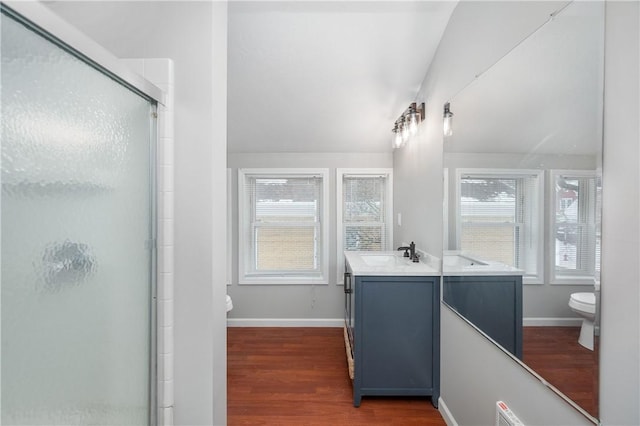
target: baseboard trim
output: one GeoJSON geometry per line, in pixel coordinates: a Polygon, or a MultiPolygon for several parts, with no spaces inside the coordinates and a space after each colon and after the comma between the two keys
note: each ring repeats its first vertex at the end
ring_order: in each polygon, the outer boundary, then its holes
{"type": "MultiPolygon", "coordinates": [[[[344,327],[344,319],[340,318],[321,318],[317,319],[293,318],[227,318],[227,327],[344,327]]],[[[528,318],[523,318],[523,326],[545,326],[568,327],[580,327],[582,323],[582,319],[578,318],[539,318],[532,317],[528,318]]]]}
{"type": "Polygon", "coordinates": [[[339,328],[344,326],[344,319],[340,318],[312,319],[306,319],[302,318],[296,319],[258,318],[227,318],[227,327],[339,327],[339,328]]]}
{"type": "Polygon", "coordinates": [[[448,426],[458,426],[458,424],[455,420],[452,414],[448,408],[442,397],[439,397],[438,402],[438,410],[447,425],[448,426]]]}
{"type": "Polygon", "coordinates": [[[523,318],[523,326],[544,326],[567,327],[580,327],[582,324],[582,318],[539,318],[531,317],[529,318],[523,318]]]}

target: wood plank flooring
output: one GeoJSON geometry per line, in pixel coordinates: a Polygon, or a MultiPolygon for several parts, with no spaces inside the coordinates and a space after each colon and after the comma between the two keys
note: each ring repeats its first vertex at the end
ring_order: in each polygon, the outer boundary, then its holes
{"type": "Polygon", "coordinates": [[[438,411],[432,406],[429,398],[381,397],[364,397],[359,408],[353,407],[351,382],[348,376],[342,328],[228,328],[228,356],[227,360],[228,382],[227,394],[228,408],[228,425],[332,425],[446,425],[438,411]]]}
{"type": "Polygon", "coordinates": [[[523,361],[535,371],[593,416],[598,418],[598,392],[599,388],[598,353],[598,341],[596,337],[595,351],[591,351],[579,345],[578,338],[580,331],[580,327],[523,327],[523,361]]]}
{"type": "MultiPolygon", "coordinates": [[[[228,387],[227,391],[228,409],[228,425],[445,425],[437,410],[431,406],[430,398],[403,398],[364,397],[359,408],[352,407],[352,384],[348,377],[342,328],[228,328],[228,387]]],[[[594,416],[598,416],[598,352],[585,349],[577,343],[579,328],[563,327],[524,327],[524,361],[537,372],[594,416]]]]}

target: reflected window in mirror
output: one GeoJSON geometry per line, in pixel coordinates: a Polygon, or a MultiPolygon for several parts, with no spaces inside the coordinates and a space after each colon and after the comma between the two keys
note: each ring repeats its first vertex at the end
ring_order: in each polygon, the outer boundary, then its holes
{"type": "Polygon", "coordinates": [[[553,233],[551,240],[554,246],[553,257],[553,276],[552,283],[581,284],[593,283],[595,276],[596,266],[599,262],[599,251],[596,235],[596,200],[597,194],[596,175],[595,171],[562,171],[552,170],[551,175],[553,204],[552,224],[551,229],[553,233]]]}
{"type": "Polygon", "coordinates": [[[458,171],[457,178],[458,195],[457,200],[458,208],[456,217],[457,227],[457,248],[466,253],[473,254],[483,259],[497,261],[525,271],[524,278],[527,283],[538,283],[543,281],[542,261],[538,249],[538,242],[542,241],[543,223],[543,171],[537,170],[466,169],[458,171]]]}

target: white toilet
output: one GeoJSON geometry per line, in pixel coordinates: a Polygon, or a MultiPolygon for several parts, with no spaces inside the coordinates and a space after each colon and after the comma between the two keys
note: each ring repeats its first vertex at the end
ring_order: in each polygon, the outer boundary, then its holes
{"type": "Polygon", "coordinates": [[[226,312],[228,312],[232,310],[233,309],[233,305],[231,297],[228,295],[226,295],[226,312]]]}
{"type": "Polygon", "coordinates": [[[594,323],[596,311],[596,302],[595,293],[585,292],[571,294],[568,306],[577,314],[583,318],[579,340],[579,344],[588,349],[593,350],[594,348],[594,323]]]}

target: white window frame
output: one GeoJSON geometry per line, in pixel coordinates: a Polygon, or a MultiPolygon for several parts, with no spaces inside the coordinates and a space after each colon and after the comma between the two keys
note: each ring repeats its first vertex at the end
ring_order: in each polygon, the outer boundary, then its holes
{"type": "Polygon", "coordinates": [[[450,211],[449,206],[450,202],[449,197],[449,168],[445,167],[443,170],[443,250],[450,250],[450,240],[449,242],[450,234],[449,224],[450,218],[450,211]]]}
{"type": "MultiPolygon", "coordinates": [[[[548,231],[549,251],[548,257],[550,276],[550,284],[555,285],[593,285],[595,282],[595,251],[594,254],[593,264],[589,266],[594,269],[594,275],[575,273],[570,273],[562,275],[557,274],[555,262],[555,228],[556,224],[555,209],[556,195],[555,186],[556,176],[563,175],[574,178],[592,178],[597,179],[597,173],[593,170],[564,170],[554,169],[550,171],[550,176],[548,185],[549,201],[548,217],[549,223],[548,231]]],[[[596,200],[597,194],[593,194],[592,199],[593,204],[588,207],[593,210],[593,226],[596,226],[596,208],[597,202],[596,200]]]]}
{"type": "Polygon", "coordinates": [[[344,231],[343,212],[343,180],[345,175],[349,176],[358,175],[363,177],[372,176],[383,176],[386,178],[385,187],[385,218],[386,238],[387,244],[384,250],[393,250],[393,168],[336,168],[336,235],[337,255],[336,259],[337,269],[337,276],[336,281],[337,285],[343,285],[343,276],[345,268],[343,235],[344,231]]]}
{"type": "Polygon", "coordinates": [[[329,242],[329,169],[323,168],[243,168],[238,170],[238,274],[239,284],[299,284],[303,285],[328,284],[329,242]],[[247,266],[250,258],[247,254],[251,247],[246,247],[251,226],[249,215],[251,211],[248,201],[248,196],[245,183],[248,176],[273,178],[284,177],[320,177],[322,181],[322,187],[320,205],[320,233],[319,252],[320,256],[318,272],[293,274],[247,274],[247,266]]]}
{"type": "Polygon", "coordinates": [[[515,179],[534,176],[537,178],[537,196],[535,212],[536,218],[538,222],[537,227],[537,233],[530,232],[532,239],[529,246],[535,246],[536,260],[536,274],[523,275],[523,284],[544,284],[544,266],[545,262],[544,255],[544,208],[545,204],[544,187],[544,170],[538,169],[513,169],[481,168],[462,168],[456,170],[455,195],[456,210],[455,221],[455,239],[457,248],[461,248],[461,230],[462,226],[461,215],[461,183],[462,177],[469,176],[481,178],[501,178],[506,179],[513,178],[515,179]]]}
{"type": "Polygon", "coordinates": [[[231,286],[232,282],[232,228],[233,222],[232,217],[233,217],[232,176],[232,172],[231,168],[227,168],[227,180],[226,184],[227,188],[227,217],[226,221],[227,225],[226,236],[227,253],[226,260],[226,280],[227,286],[231,286]]]}

